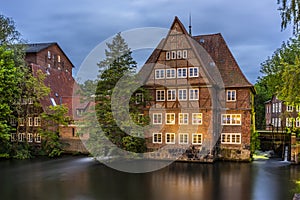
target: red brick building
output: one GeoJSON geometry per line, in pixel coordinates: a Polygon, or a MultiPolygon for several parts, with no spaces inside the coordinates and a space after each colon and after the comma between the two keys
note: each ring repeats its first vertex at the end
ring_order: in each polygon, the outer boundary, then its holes
{"type": "MultiPolygon", "coordinates": [[[[74,66],[70,60],[57,43],[38,43],[34,44],[26,44],[26,54],[25,59],[33,74],[35,75],[38,70],[42,71],[46,76],[44,82],[46,86],[50,88],[50,93],[40,101],[43,111],[50,105],[54,106],[65,105],[68,109],[68,115],[70,119],[70,124],[67,126],[59,126],[59,132],[62,142],[69,144],[64,150],[74,152],[84,152],[86,151],[81,142],[78,136],[76,136],[75,131],[76,127],[72,122],[79,119],[80,117],[78,110],[86,109],[80,103],[79,96],[73,96],[73,90],[77,85],[72,75],[72,71],[74,66]]],[[[36,110],[19,119],[19,124],[21,121],[21,129],[17,138],[14,134],[13,137],[15,141],[17,139],[21,142],[26,141],[34,143],[40,143],[43,139],[38,133],[38,128],[44,125],[40,116],[41,110],[36,110]],[[29,127],[30,133],[24,133],[25,127],[29,127]],[[32,136],[37,139],[31,139],[32,136]]]]}
{"type": "Polygon", "coordinates": [[[250,143],[251,129],[254,125],[253,97],[255,92],[251,83],[246,79],[220,33],[216,34],[191,36],[176,16],[168,34],[159,44],[139,73],[145,79],[144,86],[149,92],[153,99],[148,101],[143,109],[143,114],[150,117],[150,128],[146,131],[148,149],[152,158],[171,159],[183,153],[185,153],[177,159],[181,160],[202,161],[211,162],[217,158],[232,160],[250,160],[250,143]]]}

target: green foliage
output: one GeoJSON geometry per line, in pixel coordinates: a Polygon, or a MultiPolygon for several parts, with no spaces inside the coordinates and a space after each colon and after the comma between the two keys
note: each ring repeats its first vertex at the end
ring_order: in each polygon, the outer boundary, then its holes
{"type": "Polygon", "coordinates": [[[250,150],[252,155],[253,155],[255,151],[260,149],[260,141],[258,137],[259,137],[259,133],[257,131],[251,130],[251,143],[250,150]]]}
{"type": "Polygon", "coordinates": [[[269,93],[277,95],[279,99],[283,100],[291,104],[299,103],[299,74],[300,72],[298,55],[300,55],[300,35],[298,35],[294,38],[291,38],[286,42],[282,44],[281,48],[277,49],[274,53],[272,57],[267,59],[263,64],[262,62],[261,72],[265,76],[258,80],[263,84],[264,84],[269,93]]]}
{"type": "Polygon", "coordinates": [[[299,32],[300,18],[300,1],[298,0],[277,0],[277,3],[281,5],[280,6],[278,10],[280,11],[282,23],[281,21],[281,27],[282,29],[286,29],[289,24],[292,24],[293,28],[293,33],[295,34],[299,32]]]}

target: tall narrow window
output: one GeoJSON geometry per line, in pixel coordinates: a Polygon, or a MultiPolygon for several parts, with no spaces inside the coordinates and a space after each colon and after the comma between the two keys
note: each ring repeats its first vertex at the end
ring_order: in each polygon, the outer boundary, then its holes
{"type": "Polygon", "coordinates": [[[172,56],[171,54],[172,58],[172,59],[176,59],[176,51],[173,51],[171,52],[172,56]]]}
{"type": "Polygon", "coordinates": [[[34,117],[34,126],[41,126],[41,118],[39,117],[34,117]]]}
{"type": "Polygon", "coordinates": [[[187,59],[188,55],[187,50],[183,50],[183,51],[182,55],[183,53],[182,57],[185,59],[187,59]]]}
{"type": "Polygon", "coordinates": [[[156,100],[159,101],[165,101],[165,90],[157,90],[156,93],[156,100]]]}
{"type": "Polygon", "coordinates": [[[143,98],[143,94],[141,93],[136,93],[135,95],[136,99],[135,97],[135,103],[138,104],[142,103],[144,99],[143,98]]]}
{"type": "Polygon", "coordinates": [[[177,59],[182,59],[182,52],[183,51],[179,50],[177,52],[177,59]]]}
{"type": "Polygon", "coordinates": [[[187,89],[178,89],[178,100],[181,101],[186,101],[187,99],[187,89]]]}
{"type": "Polygon", "coordinates": [[[293,112],[293,106],[287,104],[287,112],[293,112]]]}
{"type": "Polygon", "coordinates": [[[48,59],[51,59],[51,52],[49,51],[48,50],[47,55],[48,59]]]}
{"type": "Polygon", "coordinates": [[[41,143],[41,135],[37,133],[35,135],[35,142],[37,143],[41,143]]]}
{"type": "Polygon", "coordinates": [[[176,99],[176,89],[170,89],[168,90],[167,91],[167,100],[170,101],[175,101],[176,99]]]}
{"type": "Polygon", "coordinates": [[[60,63],[61,61],[61,59],[60,55],[57,55],[57,62],[60,63]]]}
{"type": "Polygon", "coordinates": [[[182,124],[187,125],[188,123],[188,113],[179,113],[178,117],[179,119],[179,124],[182,124]]]}
{"type": "Polygon", "coordinates": [[[28,133],[27,136],[27,141],[31,143],[32,141],[33,143],[33,134],[32,133],[28,133]]]}
{"type": "Polygon", "coordinates": [[[166,53],[166,60],[170,60],[170,56],[171,58],[170,53],[168,50],[166,53]]]}
{"type": "Polygon", "coordinates": [[[31,117],[29,117],[27,118],[28,122],[28,126],[33,126],[33,118],[31,117]]]}

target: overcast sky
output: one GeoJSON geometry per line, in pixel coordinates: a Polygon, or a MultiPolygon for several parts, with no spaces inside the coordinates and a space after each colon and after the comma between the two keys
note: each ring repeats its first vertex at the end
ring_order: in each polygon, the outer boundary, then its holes
{"type": "Polygon", "coordinates": [[[75,72],[79,69],[86,56],[100,43],[119,32],[122,32],[137,28],[150,27],[169,28],[176,15],[188,29],[189,12],[192,14],[192,29],[193,35],[216,33],[221,33],[242,70],[250,82],[254,83],[259,75],[260,64],[268,58],[282,43],[292,36],[290,29],[281,32],[280,25],[280,14],[278,10],[277,0],[160,0],[108,0],[104,1],[100,0],[36,0],[16,1],[0,0],[0,14],[13,18],[16,24],[18,30],[27,41],[31,43],[38,42],[57,42],[71,60],[76,67],[75,72]]]}

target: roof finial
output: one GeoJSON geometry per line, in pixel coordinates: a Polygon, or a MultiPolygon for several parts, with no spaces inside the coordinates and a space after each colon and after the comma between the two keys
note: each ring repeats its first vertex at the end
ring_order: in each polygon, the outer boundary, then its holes
{"type": "Polygon", "coordinates": [[[192,35],[192,25],[191,18],[192,20],[191,16],[191,13],[189,13],[189,35],[192,35]]]}

